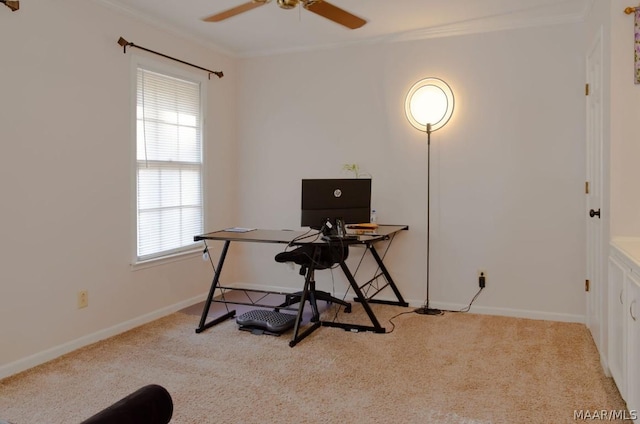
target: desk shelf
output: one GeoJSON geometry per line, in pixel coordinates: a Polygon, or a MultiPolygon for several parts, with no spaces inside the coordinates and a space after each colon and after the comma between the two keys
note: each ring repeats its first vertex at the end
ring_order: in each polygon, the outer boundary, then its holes
{"type": "MultiPolygon", "coordinates": [[[[264,290],[236,287],[218,286],[217,289],[220,290],[220,294],[215,297],[210,301],[213,303],[231,304],[267,308],[276,308],[278,305],[273,305],[260,303],[266,298],[271,295],[278,295],[286,297],[293,294],[293,292],[287,292],[264,290]],[[224,298],[230,292],[232,293],[239,292],[243,293],[248,300],[247,301],[235,300],[229,300],[224,298]],[[252,292],[260,295],[260,297],[254,300],[251,296],[252,292]]],[[[297,308],[288,308],[293,310],[297,310],[297,308]]],[[[279,308],[282,309],[288,309],[286,308],[279,308]]]]}

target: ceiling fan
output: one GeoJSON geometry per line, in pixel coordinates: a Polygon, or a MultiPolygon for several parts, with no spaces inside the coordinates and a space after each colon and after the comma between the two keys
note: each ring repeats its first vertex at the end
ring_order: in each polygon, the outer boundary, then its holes
{"type": "MultiPolygon", "coordinates": [[[[277,0],[277,4],[284,9],[292,9],[299,5],[307,10],[346,27],[350,29],[355,29],[359,28],[365,24],[365,20],[346,11],[324,0],[277,0]]],[[[253,0],[248,2],[202,19],[203,21],[210,22],[218,22],[269,3],[272,0],[253,0]]]]}

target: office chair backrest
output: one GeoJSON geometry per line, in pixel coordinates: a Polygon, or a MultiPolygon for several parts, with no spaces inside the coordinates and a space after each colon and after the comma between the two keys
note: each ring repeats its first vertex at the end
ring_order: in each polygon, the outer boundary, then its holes
{"type": "MultiPolygon", "coordinates": [[[[338,263],[347,259],[349,252],[348,246],[334,245],[320,245],[320,255],[315,264],[314,269],[326,269],[331,267],[338,263]]],[[[279,253],[275,256],[275,260],[280,263],[293,262],[299,265],[307,267],[312,264],[315,249],[317,245],[307,244],[299,247],[293,250],[279,253]]]]}

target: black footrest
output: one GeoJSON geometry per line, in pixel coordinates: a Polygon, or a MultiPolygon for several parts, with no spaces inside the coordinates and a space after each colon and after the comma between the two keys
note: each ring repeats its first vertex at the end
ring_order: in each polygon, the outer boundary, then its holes
{"type": "Polygon", "coordinates": [[[262,329],[270,333],[281,333],[293,327],[295,323],[296,315],[288,314],[267,310],[253,310],[236,317],[237,324],[245,329],[262,329]]]}

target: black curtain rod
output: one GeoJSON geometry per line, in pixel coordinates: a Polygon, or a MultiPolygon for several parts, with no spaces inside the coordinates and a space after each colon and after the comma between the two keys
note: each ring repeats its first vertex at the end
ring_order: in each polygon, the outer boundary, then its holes
{"type": "Polygon", "coordinates": [[[224,74],[222,71],[213,71],[172,57],[149,49],[136,45],[134,43],[126,41],[123,37],[119,37],[118,44],[123,47],[123,53],[126,53],[127,46],[135,47],[136,48],[152,53],[189,66],[200,69],[204,71],[208,72],[209,80],[211,74],[215,74],[218,78],[222,78],[224,74]]]}

